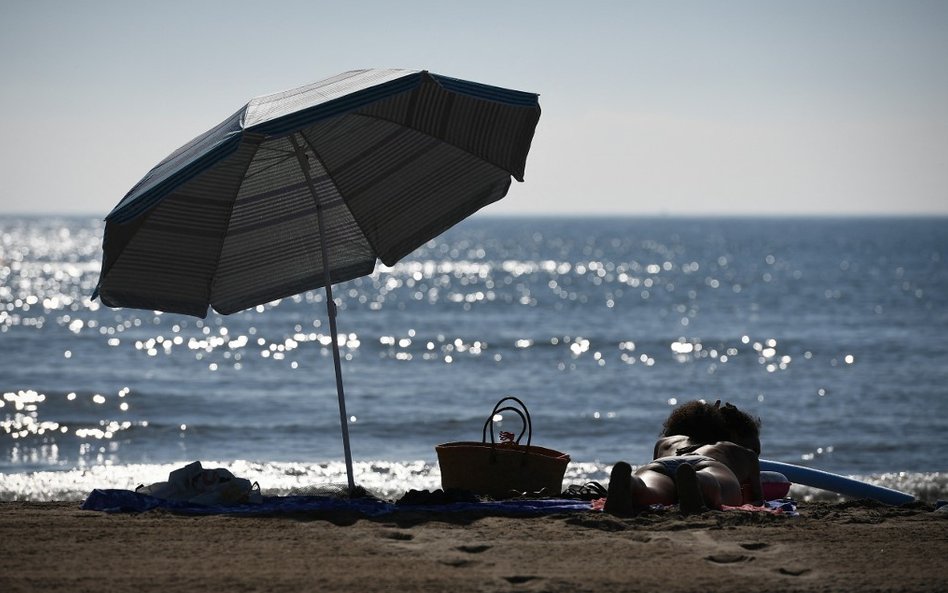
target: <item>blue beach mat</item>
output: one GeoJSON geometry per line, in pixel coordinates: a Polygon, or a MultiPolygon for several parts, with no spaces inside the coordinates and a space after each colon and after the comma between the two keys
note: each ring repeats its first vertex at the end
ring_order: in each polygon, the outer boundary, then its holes
{"type": "MultiPolygon", "coordinates": [[[[159,509],[167,510],[177,514],[202,515],[263,516],[284,514],[334,512],[339,513],[355,513],[365,516],[378,516],[403,512],[420,512],[443,513],[471,512],[493,516],[532,517],[566,513],[589,512],[600,512],[595,503],[583,500],[563,499],[519,499],[515,500],[401,505],[369,498],[349,499],[326,496],[284,496],[264,497],[262,503],[229,505],[201,505],[187,502],[162,499],[128,490],[112,489],[95,489],[82,504],[81,509],[111,513],[136,513],[159,509]]],[[[796,503],[789,499],[766,502],[763,508],[733,507],[733,510],[751,510],[783,514],[787,516],[797,516],[796,503]]],[[[668,510],[675,507],[657,507],[656,510],[668,510]]]]}
{"type": "Polygon", "coordinates": [[[264,497],[261,504],[201,505],[187,502],[162,499],[128,490],[110,489],[96,489],[91,492],[82,505],[81,509],[114,513],[130,513],[162,509],[181,514],[198,515],[239,515],[243,516],[327,512],[352,512],[367,516],[377,516],[400,512],[475,512],[492,515],[517,516],[537,516],[561,513],[591,511],[592,507],[590,501],[563,499],[542,499],[472,502],[458,502],[443,504],[401,505],[369,498],[350,499],[322,496],[288,496],[264,497]]]}

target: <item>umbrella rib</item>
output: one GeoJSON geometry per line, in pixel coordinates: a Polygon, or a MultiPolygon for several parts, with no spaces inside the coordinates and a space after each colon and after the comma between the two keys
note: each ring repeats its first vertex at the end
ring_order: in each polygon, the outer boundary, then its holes
{"type": "MultiPolygon", "coordinates": [[[[287,185],[261,193],[245,195],[241,200],[242,204],[247,205],[276,197],[282,197],[286,192],[307,188],[308,186],[307,182],[303,181],[298,183],[287,185]]],[[[344,203],[343,199],[340,197],[334,198],[321,202],[324,207],[330,207],[340,203],[344,203]]],[[[319,177],[314,181],[322,181],[325,177],[319,177]]]]}
{"type": "MultiPolygon", "coordinates": [[[[330,170],[316,148],[306,135],[307,134],[299,133],[303,140],[323,166],[326,176],[336,189],[342,203],[349,209],[342,192],[338,190],[339,186],[330,170]]],[[[377,257],[379,251],[373,242],[370,234],[366,232],[359,221],[352,215],[353,222],[359,229],[363,237],[369,245],[373,255],[377,257]]]]}
{"type": "Polygon", "coordinates": [[[286,155],[267,158],[260,160],[268,161],[272,161],[270,164],[258,170],[251,173],[247,173],[243,179],[250,179],[255,177],[260,174],[265,172],[290,160],[294,157],[291,153],[286,155]]]}
{"type": "Polygon", "coordinates": [[[236,205],[237,198],[248,170],[253,162],[254,158],[264,139],[262,136],[255,134],[245,134],[244,137],[250,145],[256,145],[253,151],[249,154],[239,182],[235,184],[234,192],[230,200],[230,207],[227,212],[225,224],[221,227],[223,236],[219,244],[217,256],[212,260],[215,262],[213,274],[209,275],[206,294],[208,295],[207,300],[210,305],[212,301],[213,288],[216,281],[221,260],[221,256],[226,241],[231,219],[236,205]]]}
{"type": "Polygon", "coordinates": [[[291,156],[295,155],[294,151],[270,145],[261,145],[260,151],[264,151],[273,153],[277,153],[291,156]]]}
{"type": "Polygon", "coordinates": [[[479,155],[473,153],[467,149],[416,128],[414,126],[405,124],[392,119],[370,114],[359,112],[353,112],[352,115],[389,123],[398,126],[410,129],[417,133],[432,139],[438,142],[452,147],[473,157],[474,158],[505,172],[512,176],[513,174],[504,167],[479,155]]]}

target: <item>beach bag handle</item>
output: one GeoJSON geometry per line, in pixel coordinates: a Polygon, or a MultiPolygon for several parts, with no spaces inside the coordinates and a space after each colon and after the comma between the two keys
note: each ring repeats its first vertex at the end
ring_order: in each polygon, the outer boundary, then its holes
{"type": "Polygon", "coordinates": [[[515,412],[520,418],[523,424],[523,428],[514,442],[518,446],[525,432],[527,435],[527,444],[523,447],[523,451],[521,459],[521,465],[526,465],[529,458],[530,448],[532,440],[532,421],[525,405],[520,399],[512,396],[508,396],[498,401],[485,423],[482,433],[482,442],[486,443],[487,434],[489,429],[491,444],[491,451],[490,458],[492,463],[496,463],[496,443],[492,424],[494,416],[501,412],[508,411],[515,412]],[[521,407],[519,408],[512,406],[501,406],[508,401],[513,401],[521,407]]]}
{"type": "Polygon", "coordinates": [[[513,396],[506,396],[497,402],[492,411],[485,422],[482,432],[482,442],[486,443],[487,439],[488,429],[490,428],[491,445],[495,447],[494,431],[492,425],[493,418],[499,413],[505,411],[513,411],[519,415],[523,424],[523,428],[515,441],[518,446],[525,432],[527,433],[528,438],[526,447],[529,447],[532,441],[532,421],[528,410],[524,403],[519,399],[513,396]],[[521,407],[519,408],[508,406],[500,407],[506,401],[513,401],[521,407]]]}
{"type": "MultiPolygon", "coordinates": [[[[517,414],[520,418],[523,424],[523,427],[520,433],[513,442],[518,445],[519,445],[523,436],[527,431],[527,423],[523,412],[516,408],[508,406],[503,408],[495,409],[485,425],[485,432],[492,421],[491,418],[495,415],[505,411],[511,411],[517,414]]],[[[491,446],[493,447],[497,444],[495,441],[493,427],[490,427],[491,446]]],[[[482,442],[486,443],[486,436],[484,436],[482,442]]],[[[529,447],[530,437],[528,436],[528,445],[529,447]]],[[[500,444],[504,443],[503,437],[500,444]]]]}

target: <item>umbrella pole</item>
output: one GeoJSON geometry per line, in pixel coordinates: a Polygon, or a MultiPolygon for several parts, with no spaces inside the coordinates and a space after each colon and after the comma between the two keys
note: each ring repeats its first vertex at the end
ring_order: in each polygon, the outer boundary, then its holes
{"type": "Polygon", "coordinates": [[[343,443],[349,493],[353,494],[355,487],[348,427],[348,418],[346,410],[336,320],[336,307],[333,299],[328,250],[325,239],[325,230],[321,204],[310,175],[309,168],[306,156],[297,142],[295,136],[290,136],[290,140],[293,145],[304,176],[316,206],[316,213],[320,243],[329,323],[332,342],[332,349],[343,443]]]}
{"type": "Polygon", "coordinates": [[[349,492],[353,493],[355,486],[353,474],[353,468],[348,427],[348,418],[346,410],[336,321],[336,307],[333,299],[328,262],[328,256],[324,240],[324,232],[321,208],[317,205],[317,214],[325,279],[325,289],[327,301],[327,310],[332,341],[332,348],[339,410],[343,441],[345,461],[349,492]]]}

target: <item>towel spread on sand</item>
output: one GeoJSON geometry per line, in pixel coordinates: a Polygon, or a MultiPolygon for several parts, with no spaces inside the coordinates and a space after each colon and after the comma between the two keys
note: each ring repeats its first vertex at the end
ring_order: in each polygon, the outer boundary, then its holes
{"type": "MultiPolygon", "coordinates": [[[[367,516],[376,516],[400,512],[474,512],[488,515],[529,517],[565,513],[593,511],[596,506],[589,501],[564,499],[524,499],[497,501],[467,502],[456,502],[444,504],[401,505],[369,498],[351,499],[323,496],[285,496],[263,497],[262,502],[254,504],[218,505],[202,505],[184,501],[167,500],[128,490],[112,489],[96,489],[91,492],[82,505],[81,509],[115,513],[143,512],[155,509],[164,509],[175,513],[194,515],[266,515],[321,512],[343,512],[356,513],[367,516]]],[[[785,499],[778,501],[768,501],[764,507],[745,508],[740,506],[735,509],[769,512],[791,516],[796,515],[796,504],[791,500],[785,499]]]]}
{"type": "Polygon", "coordinates": [[[368,516],[374,516],[406,511],[441,512],[475,511],[493,515],[532,516],[591,510],[589,501],[558,499],[529,499],[421,505],[401,505],[369,498],[350,499],[322,496],[287,496],[265,497],[259,504],[203,505],[182,501],[167,500],[127,490],[109,489],[95,489],[87,498],[80,508],[113,513],[128,512],[142,512],[154,509],[163,509],[183,514],[204,515],[226,514],[231,515],[266,515],[308,512],[353,512],[368,516]]]}
{"type": "MultiPolygon", "coordinates": [[[[762,506],[757,506],[750,504],[735,506],[722,505],[720,510],[729,511],[735,511],[758,512],[781,515],[792,516],[798,516],[796,501],[789,498],[782,498],[773,500],[763,501],[762,506]]],[[[656,511],[671,511],[677,508],[677,505],[654,504],[647,507],[651,510],[656,511]]],[[[592,500],[592,510],[603,511],[605,506],[606,498],[592,500]]]]}
{"type": "Polygon", "coordinates": [[[797,516],[796,503],[791,499],[777,499],[764,502],[762,506],[757,506],[750,504],[746,504],[738,506],[734,506],[722,505],[722,510],[729,511],[737,511],[764,512],[776,514],[786,514],[792,516],[797,516]]]}

